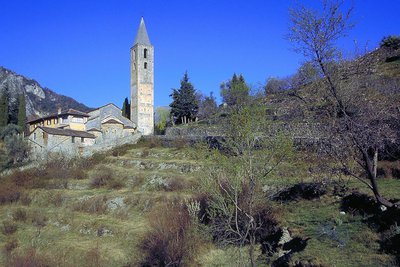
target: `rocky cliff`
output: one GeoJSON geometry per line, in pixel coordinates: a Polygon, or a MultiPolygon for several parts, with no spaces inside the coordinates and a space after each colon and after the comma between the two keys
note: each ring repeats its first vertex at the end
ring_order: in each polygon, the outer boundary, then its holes
{"type": "Polygon", "coordinates": [[[12,110],[16,108],[18,95],[24,94],[26,99],[26,112],[28,117],[41,116],[56,112],[58,108],[66,109],[71,108],[86,112],[90,110],[90,108],[83,104],[76,101],[73,98],[58,94],[51,90],[42,86],[35,80],[25,77],[5,68],[0,66],[0,93],[2,93],[6,90],[8,90],[9,96],[9,104],[12,110]]]}

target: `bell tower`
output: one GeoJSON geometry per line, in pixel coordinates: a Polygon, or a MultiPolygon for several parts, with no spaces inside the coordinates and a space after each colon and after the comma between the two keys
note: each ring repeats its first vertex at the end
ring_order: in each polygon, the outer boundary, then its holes
{"type": "Polygon", "coordinates": [[[142,16],[139,27],[133,46],[130,51],[131,55],[131,81],[130,85],[131,89],[131,119],[136,125],[138,130],[145,135],[152,135],[154,131],[154,49],[150,42],[147,32],[143,17],[142,16]]]}

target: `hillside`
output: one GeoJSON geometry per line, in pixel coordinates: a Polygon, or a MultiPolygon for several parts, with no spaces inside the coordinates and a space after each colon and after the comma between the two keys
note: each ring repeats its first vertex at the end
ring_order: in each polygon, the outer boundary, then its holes
{"type": "MultiPolygon", "coordinates": [[[[3,178],[3,188],[0,192],[0,219],[1,223],[0,242],[3,248],[0,258],[1,265],[29,262],[42,266],[150,266],[142,264],[150,251],[145,239],[151,231],[163,226],[163,215],[173,212],[173,203],[187,203],[191,199],[198,199],[202,194],[199,186],[213,164],[199,149],[189,148],[178,142],[172,147],[161,147],[156,141],[121,147],[105,155],[99,155],[85,162],[70,164],[59,160],[48,164],[44,170],[40,168],[19,172],[3,178]]],[[[365,216],[357,215],[356,211],[340,214],[342,197],[330,189],[319,198],[279,202],[265,201],[266,205],[275,207],[281,227],[287,227],[293,235],[311,238],[304,250],[295,254],[295,259],[314,264],[297,266],[392,266],[393,256],[380,251],[379,234],[365,224],[365,216]]],[[[284,164],[267,181],[265,188],[266,198],[272,191],[303,182],[314,182],[329,174],[321,169],[310,176],[310,170],[326,163],[323,159],[299,154],[296,161],[284,164]]],[[[216,246],[204,224],[199,230],[202,238],[194,237],[197,243],[194,258],[183,266],[236,266],[242,256],[234,246],[216,246]]],[[[392,197],[396,197],[400,189],[400,180],[386,179],[380,181],[382,190],[392,197]]],[[[257,266],[270,266],[268,259],[257,249],[257,266]]],[[[354,180],[349,180],[344,184],[347,188],[363,186],[354,180]]],[[[159,229],[161,235],[166,233],[159,229]]],[[[361,190],[368,193],[366,188],[361,190]]]]}
{"type": "Polygon", "coordinates": [[[86,112],[90,110],[90,108],[68,96],[61,95],[48,88],[41,86],[38,82],[0,66],[0,94],[7,88],[10,95],[10,103],[11,109],[16,109],[18,95],[24,93],[26,98],[27,117],[38,116],[43,116],[51,113],[55,113],[60,106],[63,110],[71,108],[86,112]]]}
{"type": "MultiPolygon", "coordinates": [[[[362,91],[375,90],[380,94],[388,101],[400,103],[400,49],[379,48],[353,60],[341,62],[337,67],[335,75],[335,79],[340,82],[343,88],[358,88],[362,91]]],[[[294,87],[284,91],[279,91],[269,95],[265,98],[265,103],[269,110],[269,114],[272,119],[278,121],[303,121],[316,120],[322,122],[325,116],[321,113],[325,109],[326,101],[323,94],[325,91],[320,89],[325,85],[321,85],[322,80],[314,80],[314,81],[294,87]]],[[[350,103],[355,100],[350,98],[346,100],[350,103]]],[[[376,101],[376,99],[371,99],[371,101],[376,101]]],[[[346,94],[345,90],[342,94],[346,94]]]]}

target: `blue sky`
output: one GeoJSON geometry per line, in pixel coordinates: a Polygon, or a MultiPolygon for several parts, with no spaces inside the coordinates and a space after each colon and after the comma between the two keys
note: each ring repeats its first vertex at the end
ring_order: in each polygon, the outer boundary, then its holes
{"type": "MultiPolygon", "coordinates": [[[[71,97],[91,107],[96,107],[111,102],[121,106],[124,98],[129,95],[130,71],[129,54],[141,17],[144,16],[149,36],[155,48],[155,106],[168,105],[171,101],[169,97],[171,89],[179,87],[180,80],[186,70],[195,88],[208,95],[211,90],[218,96],[220,83],[230,78],[234,72],[243,74],[249,84],[256,88],[262,86],[268,77],[284,76],[293,74],[303,58],[290,50],[290,44],[284,39],[288,26],[288,9],[295,2],[291,0],[272,1],[262,0],[231,1],[225,0],[193,0],[189,1],[173,0],[79,0],[0,0],[1,19],[0,28],[0,65],[38,81],[41,85],[57,92],[71,97]]],[[[376,48],[383,36],[391,34],[400,35],[400,0],[353,0],[355,8],[353,18],[357,24],[348,37],[340,41],[340,45],[347,55],[354,51],[354,41],[363,50],[366,46],[370,49],[376,48]]],[[[315,6],[317,1],[300,1],[315,6]]],[[[345,0],[346,5],[351,4],[350,0],[345,0]]]]}

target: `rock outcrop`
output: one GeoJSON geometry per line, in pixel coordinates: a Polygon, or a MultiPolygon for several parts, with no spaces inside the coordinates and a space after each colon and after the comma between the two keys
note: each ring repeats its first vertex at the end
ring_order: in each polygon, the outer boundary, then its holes
{"type": "Polygon", "coordinates": [[[92,110],[83,104],[76,101],[73,98],[58,94],[51,90],[42,86],[35,80],[25,77],[5,68],[0,66],[0,94],[7,90],[9,95],[9,105],[11,109],[16,109],[18,104],[17,101],[19,95],[24,94],[26,101],[26,113],[28,117],[32,117],[36,116],[40,117],[57,112],[58,107],[64,110],[71,108],[85,112],[92,110]]]}

